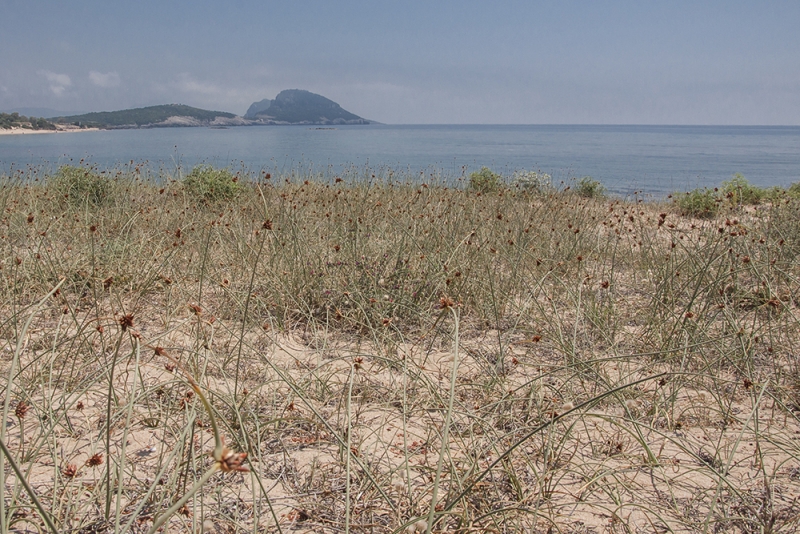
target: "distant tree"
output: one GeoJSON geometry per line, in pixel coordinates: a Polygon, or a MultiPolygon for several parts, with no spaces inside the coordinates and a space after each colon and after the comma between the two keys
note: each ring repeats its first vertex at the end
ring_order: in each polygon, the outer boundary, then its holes
{"type": "Polygon", "coordinates": [[[36,130],[45,129],[52,130],[56,129],[56,126],[43,118],[28,117],[19,115],[19,113],[15,112],[10,114],[4,113],[0,113],[0,128],[8,129],[13,128],[26,128],[36,130]]]}

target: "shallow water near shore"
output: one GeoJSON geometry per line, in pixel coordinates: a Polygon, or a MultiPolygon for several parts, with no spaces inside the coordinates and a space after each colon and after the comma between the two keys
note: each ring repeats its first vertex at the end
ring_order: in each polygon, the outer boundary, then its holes
{"type": "Polygon", "coordinates": [[[104,169],[133,161],[169,171],[202,163],[245,168],[250,171],[320,173],[332,176],[350,169],[378,172],[384,177],[390,168],[400,178],[416,177],[421,172],[455,180],[485,165],[509,177],[516,170],[538,170],[551,174],[555,183],[589,175],[605,184],[613,194],[628,195],[638,191],[657,197],[702,186],[715,187],[738,171],[757,186],[785,186],[800,180],[800,127],[729,126],[505,125],[373,125],[324,128],[311,126],[239,127],[225,129],[183,128],[96,131],[70,135],[3,136],[0,140],[0,172],[29,165],[53,167],[83,159],[104,169]]]}

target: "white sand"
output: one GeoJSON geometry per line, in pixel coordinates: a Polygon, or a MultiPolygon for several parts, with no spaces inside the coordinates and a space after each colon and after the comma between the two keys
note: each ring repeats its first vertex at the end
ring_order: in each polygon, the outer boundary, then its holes
{"type": "Polygon", "coordinates": [[[95,131],[100,130],[97,128],[81,128],[69,125],[57,125],[57,130],[35,130],[23,128],[14,128],[8,129],[0,128],[0,135],[16,135],[39,134],[65,133],[95,131]]]}

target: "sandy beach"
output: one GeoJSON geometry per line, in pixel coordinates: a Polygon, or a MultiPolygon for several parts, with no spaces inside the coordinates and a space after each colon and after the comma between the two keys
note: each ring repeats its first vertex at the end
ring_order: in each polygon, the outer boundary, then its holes
{"type": "Polygon", "coordinates": [[[69,133],[76,132],[81,132],[96,131],[100,129],[96,128],[81,128],[69,125],[58,125],[56,130],[35,130],[24,128],[20,128],[0,129],[0,135],[17,135],[40,134],[69,133]]]}

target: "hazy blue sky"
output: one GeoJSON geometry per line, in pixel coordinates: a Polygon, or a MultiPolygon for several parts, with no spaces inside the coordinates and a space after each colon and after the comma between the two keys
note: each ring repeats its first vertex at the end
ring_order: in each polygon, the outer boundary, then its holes
{"type": "Polygon", "coordinates": [[[413,1],[393,2],[345,0],[305,1],[168,1],[0,0],[0,111],[18,107],[44,107],[67,111],[102,111],[174,102],[242,114],[253,101],[275,96],[281,89],[302,88],[325,95],[358,115],[387,123],[634,123],[657,124],[800,124],[800,1],[532,1],[413,1]]]}

